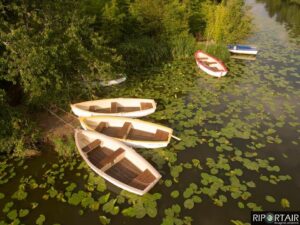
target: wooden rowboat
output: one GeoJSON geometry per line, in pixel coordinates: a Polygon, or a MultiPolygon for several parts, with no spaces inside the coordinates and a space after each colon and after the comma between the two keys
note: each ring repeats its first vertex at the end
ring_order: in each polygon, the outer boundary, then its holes
{"type": "Polygon", "coordinates": [[[210,55],[199,50],[195,53],[194,57],[199,68],[208,74],[212,76],[219,77],[224,76],[226,75],[228,71],[226,67],[223,62],[216,58],[210,55]]]}
{"type": "Polygon", "coordinates": [[[75,115],[82,117],[94,116],[105,115],[117,116],[126,117],[142,117],[150,114],[156,111],[156,104],[154,100],[150,99],[123,98],[116,98],[114,99],[106,99],[102,100],[88,101],[74,104],[70,105],[75,115]]]}
{"type": "Polygon", "coordinates": [[[253,55],[257,55],[258,51],[256,47],[245,45],[228,45],[228,48],[229,52],[237,54],[253,55]]]}
{"type": "Polygon", "coordinates": [[[138,148],[158,148],[167,146],[170,141],[172,135],[173,129],[160,125],[136,119],[118,117],[106,116],[97,116],[95,117],[80,117],[79,120],[82,127],[86,130],[94,130],[98,132],[115,138],[131,146],[138,148]]]}
{"type": "Polygon", "coordinates": [[[122,189],[140,195],[147,193],[158,181],[161,177],[161,176],[154,167],[141,156],[136,151],[122,143],[107,136],[93,131],[86,131],[77,129],[75,132],[75,142],[80,154],[92,170],[93,170],[99,175],[108,181],[122,189]]]}

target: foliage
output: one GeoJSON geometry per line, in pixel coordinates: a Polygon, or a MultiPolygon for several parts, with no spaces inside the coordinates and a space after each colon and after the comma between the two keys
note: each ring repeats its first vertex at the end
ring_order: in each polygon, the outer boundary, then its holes
{"type": "Polygon", "coordinates": [[[208,0],[203,4],[203,12],[202,14],[205,18],[206,25],[205,30],[205,35],[207,39],[213,40],[218,43],[218,42],[229,43],[233,43],[245,37],[249,32],[250,28],[250,16],[245,15],[245,11],[243,7],[243,0],[224,0],[219,4],[215,4],[214,1],[208,0]]]}
{"type": "Polygon", "coordinates": [[[65,158],[69,158],[73,157],[76,153],[76,148],[74,140],[72,136],[65,136],[61,137],[54,137],[52,140],[54,145],[54,149],[58,154],[61,157],[65,158]]]}

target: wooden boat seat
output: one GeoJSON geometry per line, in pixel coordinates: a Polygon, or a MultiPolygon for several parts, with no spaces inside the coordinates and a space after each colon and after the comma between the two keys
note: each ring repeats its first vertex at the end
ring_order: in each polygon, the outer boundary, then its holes
{"type": "Polygon", "coordinates": [[[163,131],[159,129],[158,128],[155,134],[155,139],[161,141],[167,141],[169,137],[169,133],[165,131],[163,131]]]}
{"type": "Polygon", "coordinates": [[[141,173],[130,182],[129,185],[136,187],[137,187],[143,190],[144,189],[156,179],[154,175],[147,169],[141,173]]]}
{"type": "Polygon", "coordinates": [[[117,136],[122,139],[126,139],[132,127],[132,124],[129,122],[125,122],[123,126],[118,132],[117,136]]]}
{"type": "Polygon", "coordinates": [[[209,69],[215,72],[221,72],[223,70],[220,70],[216,67],[210,67],[209,69]]]}
{"type": "Polygon", "coordinates": [[[141,107],[141,110],[144,110],[153,108],[153,107],[152,103],[142,102],[140,103],[141,107]]]}
{"type": "Polygon", "coordinates": [[[90,106],[89,108],[89,112],[90,111],[96,112],[97,111],[97,107],[95,106],[90,106]]]}
{"type": "Polygon", "coordinates": [[[111,113],[117,113],[118,111],[118,103],[116,102],[111,102],[111,113]]]}
{"type": "Polygon", "coordinates": [[[89,111],[93,112],[104,113],[110,113],[111,109],[110,111],[110,108],[98,108],[98,106],[90,106],[89,109],[89,111]]]}
{"type": "Polygon", "coordinates": [[[99,123],[99,124],[95,129],[95,130],[100,133],[104,130],[103,129],[108,127],[108,123],[106,122],[103,122],[99,123]]]}
{"type": "Polygon", "coordinates": [[[212,61],[214,62],[206,62],[207,65],[216,64],[218,63],[216,62],[212,61]]]}
{"type": "Polygon", "coordinates": [[[206,57],[197,57],[197,59],[202,60],[208,60],[208,58],[206,57]]]}
{"type": "Polygon", "coordinates": [[[88,153],[92,151],[93,150],[95,150],[99,145],[100,147],[101,141],[98,139],[94,140],[94,141],[90,143],[86,146],[83,148],[82,147],[82,151],[85,153],[88,153]]]}
{"type": "Polygon", "coordinates": [[[107,156],[107,157],[103,159],[99,162],[99,166],[102,171],[105,171],[112,167],[112,166],[120,161],[124,158],[125,154],[125,150],[121,148],[119,148],[119,149],[115,151],[111,154],[107,156]]]}

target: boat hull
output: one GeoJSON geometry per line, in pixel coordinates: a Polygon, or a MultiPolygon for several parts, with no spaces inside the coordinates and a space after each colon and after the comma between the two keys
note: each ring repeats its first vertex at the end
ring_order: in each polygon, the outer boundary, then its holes
{"type": "Polygon", "coordinates": [[[214,77],[219,77],[217,78],[224,76],[229,72],[223,62],[216,58],[210,55],[199,50],[194,55],[196,62],[197,66],[203,71],[208,74],[214,77]]]}
{"type": "Polygon", "coordinates": [[[126,117],[137,118],[146,116],[155,112],[156,108],[156,104],[154,100],[150,99],[139,99],[121,98],[117,98],[115,99],[110,99],[100,100],[90,101],[74,104],[71,105],[71,108],[74,114],[80,117],[101,116],[111,116],[126,117]],[[98,112],[90,111],[88,107],[92,105],[96,105],[108,107],[112,102],[116,102],[121,104],[133,106],[139,106],[141,102],[151,103],[153,107],[148,109],[138,110],[130,112],[118,112],[114,113],[108,112],[98,112]]]}

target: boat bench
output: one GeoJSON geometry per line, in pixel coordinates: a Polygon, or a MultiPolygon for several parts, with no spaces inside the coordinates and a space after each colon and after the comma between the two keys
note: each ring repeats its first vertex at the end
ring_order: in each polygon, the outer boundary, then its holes
{"type": "Polygon", "coordinates": [[[118,111],[118,103],[116,102],[111,102],[111,113],[117,113],[118,111]]]}
{"type": "Polygon", "coordinates": [[[206,57],[197,57],[197,59],[202,60],[208,60],[208,58],[206,57]]]}
{"type": "Polygon", "coordinates": [[[88,153],[95,149],[99,146],[100,146],[101,142],[99,139],[98,139],[94,140],[94,141],[90,143],[86,146],[83,148],[82,147],[82,151],[85,153],[88,153]]]}
{"type": "Polygon", "coordinates": [[[136,186],[143,186],[143,188],[145,188],[156,179],[154,175],[147,169],[141,173],[130,182],[129,185],[136,186]]]}
{"type": "Polygon", "coordinates": [[[158,129],[157,130],[155,134],[155,140],[162,141],[167,141],[169,137],[169,133],[165,131],[158,129]]]}
{"type": "Polygon", "coordinates": [[[123,126],[118,132],[117,137],[121,138],[122,139],[126,139],[132,127],[132,124],[129,122],[125,122],[123,126]]]}
{"type": "Polygon", "coordinates": [[[141,110],[145,110],[153,108],[153,107],[152,103],[142,102],[140,103],[141,107],[141,110]]]}
{"type": "Polygon", "coordinates": [[[215,72],[221,72],[223,70],[220,70],[216,67],[210,67],[209,69],[215,72]]]}
{"type": "Polygon", "coordinates": [[[217,62],[206,62],[208,61],[204,62],[208,65],[215,64],[217,64],[217,62]]]}
{"type": "Polygon", "coordinates": [[[125,150],[121,148],[119,148],[119,149],[115,151],[99,162],[99,168],[103,171],[105,171],[112,167],[112,166],[120,161],[124,158],[125,154],[125,150]]]}
{"type": "Polygon", "coordinates": [[[108,123],[106,122],[100,122],[99,125],[94,129],[98,132],[101,133],[103,130],[104,129],[108,127],[108,123]]]}

